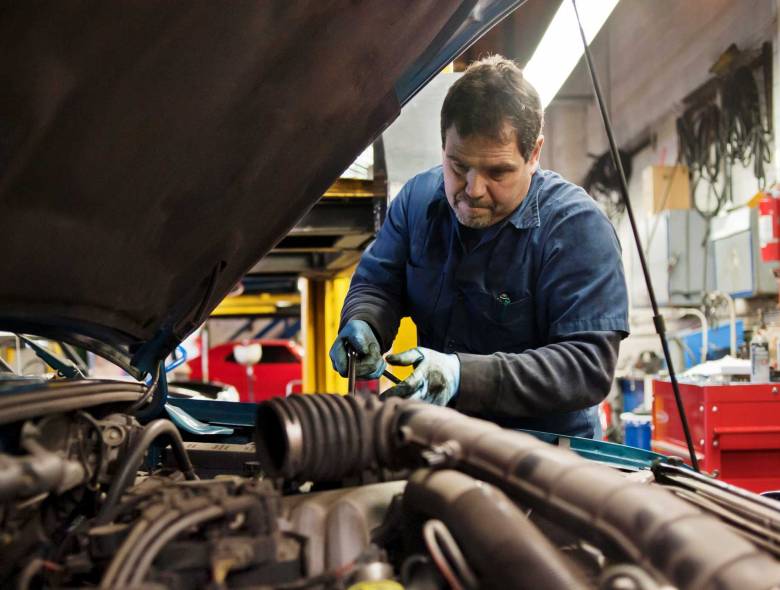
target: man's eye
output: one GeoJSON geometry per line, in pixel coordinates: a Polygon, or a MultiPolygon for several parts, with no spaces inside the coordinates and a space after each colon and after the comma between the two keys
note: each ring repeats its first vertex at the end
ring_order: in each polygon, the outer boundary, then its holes
{"type": "Polygon", "coordinates": [[[506,171],[493,171],[495,172],[491,172],[490,176],[492,180],[499,181],[506,177],[506,171]]]}
{"type": "Polygon", "coordinates": [[[466,171],[466,167],[462,164],[457,162],[452,162],[451,165],[452,169],[457,173],[461,174],[465,172],[466,171]]]}

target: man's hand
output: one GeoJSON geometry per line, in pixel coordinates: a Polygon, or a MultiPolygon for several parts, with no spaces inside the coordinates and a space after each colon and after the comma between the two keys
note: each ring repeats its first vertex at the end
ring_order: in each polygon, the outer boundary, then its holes
{"type": "Polygon", "coordinates": [[[357,359],[356,376],[365,379],[376,379],[382,374],[386,367],[386,363],[381,354],[380,346],[374,333],[369,324],[362,320],[351,320],[341,329],[329,352],[333,367],[342,377],[346,377],[348,369],[348,360],[345,343],[349,343],[357,353],[357,359]]]}
{"type": "Polygon", "coordinates": [[[423,401],[445,407],[458,391],[460,379],[460,362],[456,354],[445,354],[426,348],[418,347],[395,355],[388,355],[387,360],[390,364],[398,366],[414,366],[414,371],[410,376],[399,384],[384,392],[384,396],[395,396],[423,401]]]}

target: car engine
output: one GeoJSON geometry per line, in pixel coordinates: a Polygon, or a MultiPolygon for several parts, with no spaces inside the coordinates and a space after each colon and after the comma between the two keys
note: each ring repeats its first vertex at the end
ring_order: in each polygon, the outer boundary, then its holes
{"type": "Polygon", "coordinates": [[[253,443],[184,441],[173,423],[163,418],[140,422],[133,409],[147,394],[144,386],[106,381],[48,382],[7,378],[0,388],[0,585],[5,588],[282,588],[422,589],[453,588],[767,589],[780,587],[780,512],[775,501],[722,484],[672,461],[646,470],[621,470],[583,459],[575,453],[446,409],[418,403],[362,397],[307,394],[259,404],[253,443]]]}

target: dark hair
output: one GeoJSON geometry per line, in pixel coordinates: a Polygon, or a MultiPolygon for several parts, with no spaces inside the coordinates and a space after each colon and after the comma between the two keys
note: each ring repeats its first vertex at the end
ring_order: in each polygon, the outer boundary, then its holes
{"type": "Polygon", "coordinates": [[[441,110],[441,134],[443,147],[447,130],[453,125],[461,137],[479,135],[506,142],[505,123],[509,123],[514,130],[519,151],[526,161],[531,155],[542,128],[544,115],[539,96],[534,87],[524,78],[521,70],[514,62],[499,55],[493,55],[472,63],[465,72],[449,89],[441,110]]]}

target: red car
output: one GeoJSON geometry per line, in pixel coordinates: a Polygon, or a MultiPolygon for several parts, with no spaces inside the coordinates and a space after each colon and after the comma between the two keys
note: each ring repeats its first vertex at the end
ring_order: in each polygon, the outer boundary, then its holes
{"type": "MultiPolygon", "coordinates": [[[[208,380],[232,385],[238,390],[241,402],[258,402],[275,397],[281,397],[301,391],[303,349],[293,341],[263,339],[247,341],[229,341],[211,348],[208,352],[208,380]],[[238,362],[234,355],[234,347],[242,345],[259,343],[262,347],[262,356],[259,363],[253,366],[251,383],[246,367],[238,362]]],[[[190,371],[190,380],[203,380],[202,360],[199,356],[186,361],[190,371]]]]}

